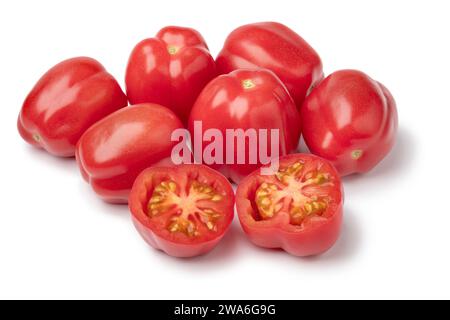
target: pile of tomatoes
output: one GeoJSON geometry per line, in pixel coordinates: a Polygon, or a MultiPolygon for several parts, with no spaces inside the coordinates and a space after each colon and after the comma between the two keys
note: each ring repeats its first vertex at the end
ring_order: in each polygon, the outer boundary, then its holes
{"type": "Polygon", "coordinates": [[[69,59],[54,66],[39,80],[25,100],[18,119],[18,129],[24,140],[56,156],[75,157],[83,177],[100,197],[109,203],[128,203],[136,229],[150,245],[175,257],[190,257],[203,254],[214,248],[223,237],[233,220],[235,204],[242,228],[254,244],[268,248],[281,248],[294,255],[305,256],[320,254],[332,247],[339,237],[343,215],[343,192],[341,177],[350,174],[367,172],[377,165],[391,150],[395,141],[398,122],[395,102],[388,89],[362,72],[354,70],[338,71],[324,78],[321,59],[314,49],[294,31],[279,23],[267,22],[241,26],[230,34],[217,58],[212,57],[202,36],[191,28],[165,27],[153,38],[142,40],[132,51],[126,71],[126,93],[100,63],[93,59],[84,57],[69,59]],[[231,129],[244,134],[243,162],[237,152],[237,143],[230,148],[217,134],[225,134],[231,129]],[[184,131],[201,139],[178,153],[179,141],[174,140],[174,132],[184,131]],[[262,136],[255,136],[256,141],[246,140],[251,129],[275,131],[279,134],[263,141],[262,136]],[[272,156],[270,166],[258,150],[265,144],[271,145],[272,156]],[[301,134],[311,153],[297,153],[301,134]],[[223,161],[209,162],[195,157],[208,152],[214,158],[223,161]],[[230,181],[238,185],[235,193],[230,181]]]}

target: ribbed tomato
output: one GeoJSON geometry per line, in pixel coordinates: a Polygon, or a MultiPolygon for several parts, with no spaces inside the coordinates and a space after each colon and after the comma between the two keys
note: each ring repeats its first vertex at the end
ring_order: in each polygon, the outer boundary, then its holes
{"type": "Polygon", "coordinates": [[[304,139],[311,152],[332,162],[342,176],[357,173],[367,172],[376,166],[391,150],[395,142],[398,125],[398,118],[396,104],[393,97],[387,88],[360,71],[352,70],[342,70],[332,74],[319,84],[307,98],[301,110],[301,115],[304,139]]]}
{"type": "Polygon", "coordinates": [[[126,73],[126,84],[128,98],[132,104],[144,103],[148,102],[161,104],[173,110],[183,122],[186,122],[193,104],[198,95],[204,87],[216,74],[215,63],[209,52],[205,41],[199,32],[190,28],[172,26],[161,29],[155,37],[143,40],[134,48],[130,56],[126,73]]]}
{"type": "Polygon", "coordinates": [[[172,132],[183,127],[182,123],[172,111],[162,106],[154,104],[142,104],[125,108],[114,113],[97,123],[86,131],[78,143],[76,155],[79,166],[84,178],[89,182],[94,190],[100,197],[109,202],[120,203],[127,203],[130,190],[137,176],[146,168],[153,165],[164,165],[172,163],[172,149],[177,142],[171,140],[172,132]]]}
{"type": "Polygon", "coordinates": [[[73,157],[75,153],[75,147],[82,134],[92,125],[106,116],[123,107],[127,106],[127,98],[117,82],[98,61],[84,56],[63,61],[52,68],[39,80],[27,97],[22,107],[18,121],[18,129],[23,139],[34,146],[44,149],[54,155],[64,157],[73,157]]]}

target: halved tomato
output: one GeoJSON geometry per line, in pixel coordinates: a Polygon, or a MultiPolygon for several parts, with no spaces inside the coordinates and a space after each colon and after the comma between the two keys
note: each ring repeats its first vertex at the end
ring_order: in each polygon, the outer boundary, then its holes
{"type": "Polygon", "coordinates": [[[237,212],[242,226],[249,239],[258,246],[269,248],[281,248],[293,255],[300,256],[307,256],[320,254],[332,247],[339,237],[342,222],[343,210],[343,187],[338,173],[331,163],[316,156],[304,154],[294,154],[280,158],[279,169],[271,175],[262,175],[260,170],[255,171],[239,184],[236,195],[237,212]]]}
{"type": "Polygon", "coordinates": [[[234,215],[234,193],[231,185],[227,179],[218,172],[203,165],[181,165],[174,167],[152,167],[142,172],[135,182],[130,195],[129,204],[135,226],[145,241],[155,248],[163,251],[169,255],[177,257],[192,257],[207,253],[215,247],[225,234],[231,223],[234,215]]]}

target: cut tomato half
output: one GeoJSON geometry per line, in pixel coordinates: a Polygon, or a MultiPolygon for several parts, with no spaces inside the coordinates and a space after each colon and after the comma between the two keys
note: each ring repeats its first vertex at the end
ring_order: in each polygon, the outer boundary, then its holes
{"type": "Polygon", "coordinates": [[[269,248],[281,248],[291,254],[298,256],[306,256],[315,255],[325,252],[335,243],[339,236],[341,227],[343,211],[343,188],[339,175],[334,167],[328,161],[312,155],[300,154],[293,154],[281,158],[279,164],[279,170],[270,175],[262,175],[260,170],[255,171],[239,184],[236,195],[237,211],[242,226],[251,241],[259,246],[269,248]]]}
{"type": "Polygon", "coordinates": [[[145,240],[153,247],[161,250],[172,256],[181,257],[191,257],[203,254],[213,249],[224,235],[232,221],[234,213],[234,195],[232,187],[228,180],[218,172],[203,165],[181,165],[174,167],[153,167],[142,172],[135,182],[130,195],[129,204],[136,228],[145,240]]]}

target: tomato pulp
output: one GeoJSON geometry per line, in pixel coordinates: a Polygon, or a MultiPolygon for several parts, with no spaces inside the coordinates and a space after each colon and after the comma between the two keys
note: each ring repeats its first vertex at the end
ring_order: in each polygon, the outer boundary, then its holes
{"type": "Polygon", "coordinates": [[[192,257],[207,253],[215,247],[225,234],[232,221],[234,213],[234,193],[231,185],[226,178],[216,171],[202,165],[182,165],[168,168],[162,167],[152,167],[142,172],[136,180],[130,195],[129,205],[136,228],[146,242],[155,248],[163,251],[169,255],[177,257],[192,257]]]}
{"type": "Polygon", "coordinates": [[[239,219],[244,230],[250,240],[258,246],[269,248],[281,248],[293,255],[300,256],[308,256],[320,254],[331,248],[338,239],[341,228],[343,213],[343,187],[338,173],[332,165],[327,161],[312,155],[302,154],[294,154],[280,158],[280,168],[271,175],[261,175],[259,169],[247,177],[239,184],[236,195],[236,203],[239,219]]]}

